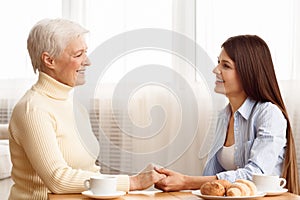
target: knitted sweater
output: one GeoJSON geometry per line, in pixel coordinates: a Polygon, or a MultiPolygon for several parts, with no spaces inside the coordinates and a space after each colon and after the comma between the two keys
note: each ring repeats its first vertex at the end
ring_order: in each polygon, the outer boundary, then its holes
{"type": "MultiPolygon", "coordinates": [[[[73,102],[72,95],[68,95],[72,90],[72,88],[57,81],[44,73],[40,72],[38,81],[21,99],[14,108],[9,126],[11,159],[13,164],[12,173],[12,178],[15,183],[12,187],[9,199],[12,200],[35,199],[40,200],[47,199],[47,193],[80,193],[85,190],[83,182],[91,176],[100,174],[100,167],[95,165],[95,157],[85,147],[77,131],[73,110],[73,102]]],[[[129,177],[126,175],[118,175],[118,190],[129,191],[129,177]]]]}

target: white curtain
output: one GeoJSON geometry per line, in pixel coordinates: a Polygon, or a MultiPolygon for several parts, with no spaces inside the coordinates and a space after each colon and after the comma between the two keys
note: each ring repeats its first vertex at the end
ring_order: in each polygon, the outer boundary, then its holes
{"type": "Polygon", "coordinates": [[[1,1],[0,12],[1,35],[0,39],[1,47],[0,51],[2,63],[1,62],[0,85],[0,123],[7,124],[9,120],[13,106],[16,102],[31,86],[35,82],[37,78],[36,74],[34,74],[30,59],[27,50],[26,43],[29,32],[32,26],[39,20],[43,18],[50,18],[61,17],[62,4],[60,0],[46,1],[48,0],[30,0],[26,1],[18,0],[13,1],[1,1]]]}
{"type": "Polygon", "coordinates": [[[196,11],[197,41],[208,53],[213,59],[216,62],[220,50],[220,46],[225,40],[231,36],[243,34],[255,34],[263,38],[269,46],[272,54],[277,76],[279,80],[286,80],[297,79],[299,71],[299,56],[297,56],[299,53],[299,12],[300,8],[298,0],[270,0],[260,1],[258,0],[250,1],[228,0],[230,1],[214,0],[209,1],[205,0],[196,0],[196,11]]]}
{"type": "MultiPolygon", "coordinates": [[[[149,162],[157,163],[186,174],[199,175],[203,166],[209,143],[213,140],[210,135],[214,127],[216,111],[225,105],[225,97],[214,95],[211,89],[213,77],[211,71],[217,60],[222,42],[231,36],[241,34],[258,34],[268,43],[272,53],[277,74],[293,125],[296,139],[300,140],[300,127],[296,124],[299,119],[298,102],[300,71],[300,20],[300,6],[298,0],[254,0],[250,1],[230,0],[226,1],[220,0],[112,0],[108,1],[90,0],[37,0],[23,1],[19,0],[19,8],[11,1],[0,7],[1,19],[7,30],[1,40],[5,47],[1,51],[5,58],[1,68],[3,73],[0,74],[1,97],[0,107],[12,107],[15,101],[7,100],[7,94],[10,98],[17,99],[34,83],[36,77],[33,72],[26,48],[26,39],[32,25],[42,18],[64,17],[78,22],[90,30],[87,40],[90,55],[97,62],[88,69],[88,80],[80,96],[89,110],[93,129],[101,142],[101,154],[98,161],[103,165],[103,172],[136,172],[149,162]],[[148,66],[165,69],[167,71],[155,74],[139,74],[143,78],[154,78],[152,83],[137,85],[137,77],[128,82],[124,88],[117,84],[122,82],[123,78],[141,67],[148,66]],[[141,46],[126,52],[132,43],[136,45],[140,38],[125,40],[114,45],[115,35],[130,37],[129,31],[144,30],[147,32],[138,32],[138,36],[144,36],[143,40],[157,47],[141,46]],[[118,50],[123,52],[120,56],[116,55],[99,76],[95,76],[106,59],[118,50]],[[133,91],[123,96],[114,96],[116,88],[133,91]],[[183,126],[185,131],[179,129],[184,124],[197,125],[195,134],[191,134],[194,130],[183,126]],[[162,122],[161,127],[151,127],[152,123],[162,122]],[[159,75],[166,75],[164,81],[158,82],[159,75]],[[107,52],[97,53],[99,47],[107,52]],[[103,135],[99,137],[99,129],[102,129],[103,135]],[[19,17],[16,21],[14,16],[17,12],[19,17]],[[14,13],[9,11],[21,8],[14,13]],[[110,49],[102,45],[109,44],[110,49]],[[159,151],[164,152],[157,157],[159,151]],[[92,81],[90,77],[98,78],[92,81]],[[124,108],[124,100],[127,104],[124,108]],[[181,141],[176,141],[179,137],[181,141]]],[[[6,124],[7,118],[0,120],[6,124]]],[[[10,116],[6,113],[0,117],[10,116]]]]}

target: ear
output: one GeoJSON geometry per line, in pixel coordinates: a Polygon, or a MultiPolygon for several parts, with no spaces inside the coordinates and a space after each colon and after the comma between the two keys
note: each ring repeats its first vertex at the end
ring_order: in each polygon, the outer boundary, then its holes
{"type": "Polygon", "coordinates": [[[43,52],[41,58],[43,62],[45,67],[52,69],[54,69],[54,59],[50,56],[48,52],[43,52]]]}

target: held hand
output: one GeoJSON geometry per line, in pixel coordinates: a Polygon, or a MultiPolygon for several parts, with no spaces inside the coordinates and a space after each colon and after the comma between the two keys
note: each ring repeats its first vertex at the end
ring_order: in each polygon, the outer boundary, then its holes
{"type": "Polygon", "coordinates": [[[186,176],[177,172],[163,168],[155,168],[155,169],[158,173],[166,175],[166,177],[162,179],[155,184],[155,188],[165,191],[177,191],[185,189],[186,185],[186,176]]]}
{"type": "Polygon", "coordinates": [[[166,175],[158,173],[154,170],[154,166],[151,164],[149,164],[146,168],[136,175],[130,177],[130,189],[131,191],[136,190],[143,190],[148,188],[162,179],[166,177],[166,175]]]}

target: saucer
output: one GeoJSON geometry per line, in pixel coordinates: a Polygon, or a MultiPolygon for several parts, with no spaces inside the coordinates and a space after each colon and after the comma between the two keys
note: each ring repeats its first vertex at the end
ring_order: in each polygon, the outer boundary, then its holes
{"type": "Polygon", "coordinates": [[[202,199],[209,200],[251,200],[255,199],[260,198],[266,195],[266,193],[261,192],[257,192],[257,194],[256,195],[248,196],[219,196],[207,195],[201,194],[201,191],[199,190],[194,190],[196,191],[192,191],[192,194],[196,195],[202,198],[202,199]]]}
{"type": "Polygon", "coordinates": [[[82,192],[82,196],[83,195],[96,199],[111,199],[116,198],[122,196],[126,194],[126,192],[122,191],[117,191],[113,193],[109,194],[99,194],[95,195],[90,191],[89,190],[87,191],[82,192]]]}
{"type": "Polygon", "coordinates": [[[266,196],[273,196],[282,194],[288,191],[289,190],[285,188],[281,188],[283,189],[272,191],[268,191],[266,192],[266,196]]]}

